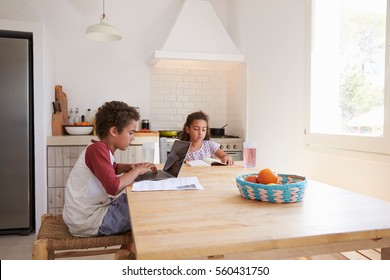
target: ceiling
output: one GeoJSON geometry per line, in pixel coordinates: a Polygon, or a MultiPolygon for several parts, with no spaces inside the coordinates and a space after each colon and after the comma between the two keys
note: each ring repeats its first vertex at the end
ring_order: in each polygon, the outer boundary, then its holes
{"type": "MultiPolygon", "coordinates": [[[[86,28],[90,25],[98,23],[103,10],[103,0],[0,0],[0,19],[5,20],[32,21],[42,22],[57,40],[66,39],[64,40],[72,39],[78,32],[82,37],[86,28]]],[[[158,40],[162,44],[177,16],[181,7],[182,0],[145,0],[141,1],[135,0],[105,0],[105,12],[108,18],[108,22],[121,30],[123,38],[129,38],[133,39],[142,35],[146,41],[158,40]],[[154,34],[152,36],[157,38],[148,38],[149,34],[154,34]]]]}

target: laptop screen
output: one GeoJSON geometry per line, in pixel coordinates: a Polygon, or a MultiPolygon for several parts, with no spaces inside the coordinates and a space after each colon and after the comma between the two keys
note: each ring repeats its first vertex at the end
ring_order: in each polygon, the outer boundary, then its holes
{"type": "Polygon", "coordinates": [[[175,177],[177,177],[184,162],[187,153],[191,145],[191,143],[186,141],[176,140],[175,141],[172,146],[171,150],[169,154],[166,162],[163,169],[166,172],[175,177]]]}

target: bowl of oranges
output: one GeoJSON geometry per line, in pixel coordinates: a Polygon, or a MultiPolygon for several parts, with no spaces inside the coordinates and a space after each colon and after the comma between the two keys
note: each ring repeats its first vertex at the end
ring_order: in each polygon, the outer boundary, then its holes
{"type": "Polygon", "coordinates": [[[305,191],[307,185],[307,181],[305,177],[296,175],[286,174],[279,174],[269,168],[265,168],[256,173],[241,175],[236,177],[236,184],[240,192],[241,196],[247,199],[263,201],[275,203],[290,203],[302,201],[305,191]]]}

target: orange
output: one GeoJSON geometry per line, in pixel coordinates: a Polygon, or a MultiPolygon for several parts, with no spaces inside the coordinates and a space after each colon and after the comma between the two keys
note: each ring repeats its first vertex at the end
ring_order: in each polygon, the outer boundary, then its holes
{"type": "Polygon", "coordinates": [[[75,124],[79,126],[87,126],[92,125],[88,122],[76,122],[75,124]]]}
{"type": "Polygon", "coordinates": [[[258,182],[262,184],[271,184],[271,183],[275,184],[279,183],[279,181],[278,174],[274,171],[273,171],[269,168],[264,168],[266,169],[262,169],[258,174],[258,182]]]}
{"type": "Polygon", "coordinates": [[[249,182],[256,183],[258,183],[257,178],[257,176],[255,175],[250,175],[246,177],[245,180],[249,182]]]}

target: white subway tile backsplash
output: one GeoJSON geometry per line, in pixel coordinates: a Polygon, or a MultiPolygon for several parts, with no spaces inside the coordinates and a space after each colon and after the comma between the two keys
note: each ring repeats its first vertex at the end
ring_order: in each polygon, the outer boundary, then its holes
{"type": "Polygon", "coordinates": [[[184,91],[184,89],[182,88],[175,88],[171,89],[171,94],[173,94],[177,96],[179,96],[183,95],[184,91]]]}
{"type": "Polygon", "coordinates": [[[202,101],[202,97],[198,95],[194,95],[190,96],[190,102],[193,103],[201,102],[202,101]]]}
{"type": "Polygon", "coordinates": [[[184,77],[181,75],[174,75],[173,77],[172,75],[172,80],[178,82],[183,82],[184,81],[184,77]]]}
{"type": "Polygon", "coordinates": [[[172,108],[172,107],[170,108],[166,108],[164,109],[164,113],[169,116],[177,114],[176,113],[176,108],[172,108]]]}
{"type": "Polygon", "coordinates": [[[167,94],[165,95],[164,96],[164,101],[175,101],[177,100],[177,96],[173,94],[167,94]]]}
{"type": "Polygon", "coordinates": [[[172,80],[170,75],[165,74],[162,74],[158,75],[156,80],[161,81],[170,81],[172,80]]]}
{"type": "Polygon", "coordinates": [[[205,76],[201,75],[203,76],[196,76],[196,81],[201,82],[208,82],[209,80],[209,76],[205,76]]]}
{"type": "Polygon", "coordinates": [[[183,83],[181,82],[169,81],[165,81],[164,83],[164,87],[166,88],[170,88],[183,87],[181,84],[183,83]]]}
{"type": "MultiPolygon", "coordinates": [[[[185,102],[189,102],[190,101],[190,97],[188,95],[184,96],[185,95],[181,96],[178,96],[177,100],[180,101],[185,102]]],[[[180,107],[182,107],[181,105],[180,107]]]]}
{"type": "Polygon", "coordinates": [[[203,82],[202,84],[202,88],[207,89],[213,89],[214,87],[214,83],[210,82],[203,82]]]}
{"type": "Polygon", "coordinates": [[[190,82],[178,82],[177,85],[178,88],[181,88],[186,89],[190,88],[190,82]]]}
{"type": "Polygon", "coordinates": [[[196,81],[196,76],[183,76],[183,81],[192,82],[196,81]]]}
{"type": "Polygon", "coordinates": [[[185,103],[183,107],[189,109],[193,109],[197,107],[191,102],[187,103],[185,103]]]}
{"type": "Polygon", "coordinates": [[[186,95],[194,95],[196,92],[196,90],[194,89],[183,89],[183,94],[186,95]]]}
{"type": "Polygon", "coordinates": [[[181,130],[188,114],[199,110],[203,110],[210,116],[210,123],[223,124],[226,122],[227,74],[225,70],[182,69],[169,68],[152,68],[151,77],[151,117],[151,128],[155,130],[162,129],[174,129],[181,130]]]}
{"type": "Polygon", "coordinates": [[[181,69],[177,69],[177,74],[185,75],[189,75],[190,73],[190,69],[187,69],[183,68],[181,69]]]}
{"type": "Polygon", "coordinates": [[[159,87],[158,89],[157,87],[157,91],[159,95],[167,95],[171,94],[171,89],[168,87],[159,87]]]}
{"type": "Polygon", "coordinates": [[[199,89],[197,88],[202,88],[202,83],[198,82],[191,82],[190,84],[189,82],[190,88],[199,89]]]}
{"type": "Polygon", "coordinates": [[[197,76],[203,75],[202,74],[204,70],[198,69],[190,69],[190,75],[197,76]]]}

